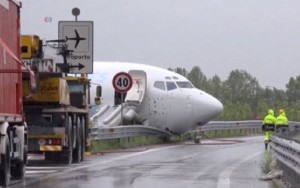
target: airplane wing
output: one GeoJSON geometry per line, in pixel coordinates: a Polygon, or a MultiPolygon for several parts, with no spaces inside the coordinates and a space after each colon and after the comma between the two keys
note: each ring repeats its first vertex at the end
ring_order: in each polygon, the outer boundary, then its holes
{"type": "Polygon", "coordinates": [[[80,38],[80,37],[76,29],[74,30],[75,32],[77,40],[78,39],[80,38]]]}
{"type": "Polygon", "coordinates": [[[78,44],[79,44],[79,40],[76,40],[75,48],[77,48],[78,44]]]}
{"type": "Polygon", "coordinates": [[[76,29],[75,28],[76,40],[75,48],[77,48],[78,45],[80,40],[80,37],[76,29]]]}

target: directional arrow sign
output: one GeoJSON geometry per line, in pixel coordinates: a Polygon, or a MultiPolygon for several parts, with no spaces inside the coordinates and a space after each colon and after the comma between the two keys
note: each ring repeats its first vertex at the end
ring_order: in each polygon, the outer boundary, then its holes
{"type": "Polygon", "coordinates": [[[80,63],[77,64],[79,65],[70,65],[69,68],[78,68],[78,70],[80,70],[85,67],[85,66],[80,63]]]}
{"type": "Polygon", "coordinates": [[[68,50],[70,50],[73,52],[67,56],[67,63],[69,64],[69,68],[74,68],[70,69],[70,73],[93,73],[93,21],[59,21],[59,30],[58,35],[59,33],[58,39],[65,42],[68,46],[68,50]],[[72,67],[79,67],[75,68],[72,67]]]}
{"type": "Polygon", "coordinates": [[[127,74],[129,73],[124,72],[120,72],[118,73],[114,76],[112,81],[114,89],[119,92],[121,93],[125,93],[132,87],[132,83],[133,84],[131,75],[127,74]]]}
{"type": "Polygon", "coordinates": [[[79,65],[74,65],[66,64],[60,63],[62,64],[56,64],[59,68],[61,72],[69,73],[72,72],[77,72],[81,70],[83,68],[85,68],[83,67],[85,66],[80,63],[77,64],[79,65]],[[73,70],[75,69],[77,68],[77,70],[73,70]]]}

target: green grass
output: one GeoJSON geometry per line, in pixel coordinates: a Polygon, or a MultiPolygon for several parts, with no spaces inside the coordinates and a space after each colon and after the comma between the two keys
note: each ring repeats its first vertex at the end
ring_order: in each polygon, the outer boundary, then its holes
{"type": "MultiPolygon", "coordinates": [[[[273,170],[277,170],[278,168],[277,163],[276,165],[276,160],[269,151],[265,151],[263,155],[263,159],[261,163],[261,172],[266,175],[267,174],[271,171],[273,170]]],[[[283,186],[281,179],[272,179],[272,188],[282,188],[283,186]]]]}
{"type": "Polygon", "coordinates": [[[272,168],[271,164],[273,159],[271,153],[269,151],[265,151],[263,155],[263,159],[260,166],[261,166],[261,172],[264,174],[268,174],[272,169],[272,168]]]}
{"type": "Polygon", "coordinates": [[[282,182],[281,180],[276,180],[276,179],[272,181],[272,188],[282,188],[283,187],[282,182]]]}

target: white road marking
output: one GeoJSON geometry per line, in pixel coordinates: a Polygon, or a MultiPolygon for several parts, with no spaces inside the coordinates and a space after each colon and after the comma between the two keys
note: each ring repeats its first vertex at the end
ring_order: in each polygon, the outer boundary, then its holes
{"type": "Polygon", "coordinates": [[[243,163],[244,163],[249,160],[261,154],[263,152],[261,151],[258,152],[244,159],[239,161],[233,165],[229,166],[223,170],[220,174],[218,179],[217,188],[230,188],[230,177],[232,173],[237,167],[243,163]]]}

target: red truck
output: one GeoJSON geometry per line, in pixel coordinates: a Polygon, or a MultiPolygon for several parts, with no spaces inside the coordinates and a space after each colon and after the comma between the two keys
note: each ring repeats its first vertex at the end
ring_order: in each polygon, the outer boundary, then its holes
{"type": "MultiPolygon", "coordinates": [[[[1,91],[0,96],[0,186],[7,186],[9,183],[12,176],[15,179],[22,179],[24,176],[25,166],[27,162],[27,128],[24,116],[22,96],[22,72],[27,72],[23,75],[34,78],[34,73],[22,67],[20,43],[20,12],[21,4],[16,0],[1,0],[0,3],[0,87],[1,91]]],[[[32,85],[34,87],[34,79],[32,79],[32,85]]]]}

